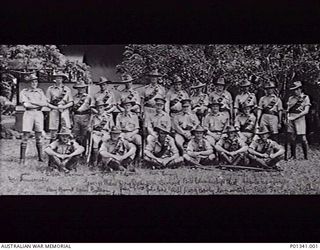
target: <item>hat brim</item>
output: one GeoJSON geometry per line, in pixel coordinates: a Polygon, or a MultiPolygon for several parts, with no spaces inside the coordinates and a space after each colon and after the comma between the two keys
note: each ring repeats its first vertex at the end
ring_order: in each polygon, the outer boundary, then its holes
{"type": "Polygon", "coordinates": [[[192,89],[196,89],[201,88],[206,86],[206,84],[201,84],[203,85],[199,85],[190,87],[192,89]]]}
{"type": "Polygon", "coordinates": [[[197,132],[199,132],[205,134],[207,133],[207,130],[192,130],[191,133],[193,135],[197,132]]]}
{"type": "Polygon", "coordinates": [[[87,88],[89,86],[87,85],[80,85],[78,86],[73,86],[74,89],[83,88],[87,88]]]}
{"type": "Polygon", "coordinates": [[[39,78],[38,77],[34,77],[34,78],[24,80],[27,82],[30,82],[34,80],[38,80],[39,78]]]}
{"type": "Polygon", "coordinates": [[[260,135],[269,134],[272,132],[268,131],[264,131],[262,132],[256,132],[256,135],[260,135]]]}
{"type": "Polygon", "coordinates": [[[69,79],[68,78],[66,75],[60,74],[56,74],[58,75],[52,75],[53,78],[61,77],[65,79],[69,79]]]}
{"type": "Polygon", "coordinates": [[[220,103],[211,103],[207,106],[209,107],[216,106],[220,106],[220,107],[224,104],[220,103]]]}
{"type": "Polygon", "coordinates": [[[57,133],[58,136],[63,135],[67,135],[71,137],[74,136],[70,133],[57,133]]]}
{"type": "Polygon", "coordinates": [[[162,132],[166,134],[170,134],[170,131],[168,131],[158,127],[156,127],[153,129],[157,132],[162,132]]]}
{"type": "Polygon", "coordinates": [[[298,89],[302,87],[303,86],[298,86],[290,88],[289,89],[290,91],[298,89]]]}
{"type": "Polygon", "coordinates": [[[121,106],[123,106],[127,104],[131,104],[133,106],[137,103],[133,101],[130,102],[123,102],[122,101],[121,106]]]}

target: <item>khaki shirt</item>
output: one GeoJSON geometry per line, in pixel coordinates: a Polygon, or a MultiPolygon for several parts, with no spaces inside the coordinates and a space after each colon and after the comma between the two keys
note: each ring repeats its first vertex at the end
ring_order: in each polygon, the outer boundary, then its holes
{"type": "Polygon", "coordinates": [[[166,149],[161,157],[161,158],[165,158],[175,156],[179,157],[179,152],[176,146],[175,142],[173,138],[167,135],[166,139],[165,140],[164,145],[161,145],[161,144],[156,137],[152,137],[152,138],[147,144],[145,150],[148,151],[153,154],[156,154],[160,152],[162,148],[162,146],[166,147],[166,149]]]}
{"type": "Polygon", "coordinates": [[[249,146],[250,148],[259,153],[265,154],[263,153],[271,154],[277,152],[282,149],[282,146],[280,145],[276,142],[269,139],[266,140],[266,142],[262,141],[258,136],[254,136],[253,140],[249,146]]]}
{"type": "Polygon", "coordinates": [[[110,114],[106,112],[101,113],[103,114],[96,114],[92,116],[92,121],[91,125],[93,129],[98,131],[103,130],[110,131],[111,129],[114,125],[113,116],[110,114]]]}
{"type": "Polygon", "coordinates": [[[242,114],[237,115],[235,119],[235,124],[234,122],[235,127],[238,127],[241,132],[254,132],[255,127],[256,119],[255,115],[251,113],[247,116],[247,115],[240,113],[242,114]]]}
{"type": "Polygon", "coordinates": [[[106,90],[102,92],[101,91],[97,92],[92,99],[91,107],[95,107],[96,103],[102,102],[109,105],[113,105],[116,104],[114,93],[108,90],[106,90]]]}
{"type": "Polygon", "coordinates": [[[85,93],[83,94],[78,94],[74,96],[74,105],[73,107],[74,111],[82,112],[87,111],[89,110],[92,102],[92,98],[89,94],[85,93]]]}
{"type": "Polygon", "coordinates": [[[200,152],[204,151],[213,150],[213,149],[210,143],[204,138],[203,138],[199,141],[195,140],[195,138],[192,138],[189,142],[187,148],[187,153],[194,152],[200,152]]]}
{"type": "Polygon", "coordinates": [[[137,115],[132,112],[128,112],[126,115],[125,112],[124,112],[117,114],[116,122],[116,126],[120,127],[120,129],[124,132],[131,132],[137,129],[139,129],[139,120],[137,115]]]}
{"type": "Polygon", "coordinates": [[[72,93],[70,88],[64,85],[60,85],[60,86],[53,85],[48,88],[46,94],[49,103],[56,105],[60,102],[64,105],[68,103],[73,101],[72,93]],[[58,102],[57,103],[53,103],[56,102],[58,102]]]}
{"type": "Polygon", "coordinates": [[[274,94],[273,94],[269,96],[264,96],[260,98],[258,108],[262,110],[263,111],[269,110],[272,112],[278,113],[278,112],[283,110],[283,107],[282,102],[280,98],[274,94]]]}
{"type": "Polygon", "coordinates": [[[169,130],[170,130],[172,125],[171,121],[171,117],[164,111],[160,111],[162,112],[158,114],[156,113],[153,115],[149,116],[146,118],[145,127],[152,127],[152,128],[161,126],[160,127],[164,126],[165,127],[169,130]]]}
{"type": "Polygon", "coordinates": [[[244,104],[249,105],[253,105],[255,108],[257,105],[257,99],[254,93],[246,92],[247,93],[243,93],[236,96],[234,103],[234,108],[237,109],[242,109],[244,104]]]}
{"type": "MultiPolygon", "coordinates": [[[[134,144],[133,144],[122,138],[118,138],[118,140],[114,141],[111,138],[103,142],[100,148],[100,152],[105,151],[106,151],[109,153],[116,155],[123,155],[127,153],[133,148],[135,148],[134,144]]],[[[133,159],[134,158],[134,154],[133,154],[130,156],[129,157],[133,159]]]]}
{"type": "Polygon", "coordinates": [[[173,119],[174,128],[176,129],[177,125],[178,126],[184,130],[191,130],[200,123],[200,122],[196,114],[192,112],[188,113],[183,113],[176,116],[173,119]]]}
{"type": "Polygon", "coordinates": [[[169,90],[166,96],[167,104],[166,111],[169,112],[178,112],[182,110],[181,100],[185,99],[189,99],[189,96],[187,92],[183,90],[177,92],[173,89],[169,90]],[[173,105],[174,101],[178,101],[175,104],[174,103],[173,105]]]}
{"type": "Polygon", "coordinates": [[[231,94],[226,90],[225,90],[220,93],[219,93],[215,91],[212,92],[209,97],[210,102],[214,102],[212,101],[215,100],[221,103],[222,103],[221,110],[231,110],[233,106],[233,100],[231,94]]]}
{"type": "Polygon", "coordinates": [[[300,113],[304,110],[306,106],[311,106],[311,104],[309,96],[303,93],[298,97],[294,96],[290,96],[288,100],[287,104],[289,111],[289,113],[300,113]],[[297,103],[297,105],[294,104],[297,103]],[[293,107],[294,106],[296,107],[293,107]]]}
{"type": "Polygon", "coordinates": [[[126,99],[128,98],[129,99],[135,102],[136,104],[141,105],[141,100],[139,92],[133,89],[128,90],[126,89],[122,91],[121,90],[120,96],[120,100],[121,102],[126,99]]]}
{"type": "Polygon", "coordinates": [[[72,153],[81,148],[83,147],[77,143],[76,140],[71,139],[66,143],[61,142],[59,139],[57,139],[47,146],[49,147],[55,152],[59,154],[67,154],[67,155],[72,153]]]}
{"type": "Polygon", "coordinates": [[[205,117],[203,121],[203,127],[208,130],[212,132],[222,132],[223,129],[229,124],[229,120],[227,116],[224,113],[220,112],[216,114],[208,113],[205,117]]]}
{"type": "Polygon", "coordinates": [[[47,99],[42,89],[38,88],[34,89],[28,88],[24,88],[20,93],[20,102],[22,103],[26,103],[43,102],[47,102],[47,99]]]}
{"type": "Polygon", "coordinates": [[[216,145],[218,145],[225,149],[225,150],[230,151],[234,151],[238,150],[243,147],[247,146],[243,139],[239,136],[234,139],[235,140],[230,140],[227,134],[224,134],[219,141],[218,141],[216,145]]]}
{"type": "Polygon", "coordinates": [[[144,105],[152,107],[156,106],[155,105],[155,98],[160,97],[162,98],[165,97],[166,93],[166,91],[164,87],[162,85],[158,84],[152,85],[150,84],[145,87],[145,90],[143,94],[145,102],[144,105]]]}

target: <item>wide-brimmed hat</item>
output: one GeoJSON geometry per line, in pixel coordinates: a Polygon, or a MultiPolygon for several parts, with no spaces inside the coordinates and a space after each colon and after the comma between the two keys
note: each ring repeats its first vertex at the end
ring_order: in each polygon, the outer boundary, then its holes
{"type": "Polygon", "coordinates": [[[239,131],[237,128],[231,125],[230,125],[228,126],[227,126],[223,132],[223,133],[227,133],[228,135],[228,133],[237,132],[239,131]]]}
{"type": "Polygon", "coordinates": [[[99,80],[100,81],[95,84],[100,85],[107,83],[108,82],[112,82],[110,80],[105,77],[101,76],[99,79],[99,80]]]}
{"type": "Polygon", "coordinates": [[[182,82],[182,78],[180,76],[176,75],[174,75],[172,79],[173,84],[180,83],[182,82]]]}
{"type": "Polygon", "coordinates": [[[80,88],[85,88],[89,86],[82,80],[81,80],[79,81],[78,82],[74,84],[73,88],[75,89],[80,88]]]}
{"type": "Polygon", "coordinates": [[[265,89],[276,88],[276,86],[275,82],[271,81],[270,81],[264,85],[264,87],[265,89]]]}
{"type": "Polygon", "coordinates": [[[166,102],[166,100],[165,99],[161,97],[157,97],[156,99],[155,97],[155,103],[157,104],[158,103],[165,104],[166,102]]]}
{"type": "Polygon", "coordinates": [[[121,129],[119,127],[115,126],[113,126],[110,131],[110,134],[118,134],[122,133],[121,129]]]}
{"type": "Polygon", "coordinates": [[[223,104],[217,100],[213,99],[215,100],[213,100],[209,103],[208,107],[211,107],[217,105],[222,106],[223,104]]]}
{"type": "Polygon", "coordinates": [[[61,77],[65,80],[69,79],[68,78],[67,74],[64,73],[60,71],[58,72],[53,73],[52,77],[56,78],[57,77],[61,77]]]}
{"type": "Polygon", "coordinates": [[[202,125],[198,125],[193,129],[192,128],[191,133],[194,134],[196,132],[200,132],[205,133],[208,131],[201,126],[202,125]]]}
{"type": "Polygon", "coordinates": [[[199,82],[198,84],[190,87],[192,89],[196,89],[201,88],[206,86],[206,84],[204,83],[199,82]]]}
{"type": "Polygon", "coordinates": [[[72,134],[70,129],[66,127],[62,127],[58,133],[56,134],[59,135],[70,135],[68,136],[72,137],[72,134]]]}
{"type": "Polygon", "coordinates": [[[38,80],[38,78],[35,74],[31,74],[31,75],[25,77],[25,81],[28,82],[30,82],[34,80],[38,80]]]}
{"type": "Polygon", "coordinates": [[[192,100],[190,99],[185,99],[181,100],[181,102],[182,108],[186,103],[187,105],[187,103],[191,105],[192,100]]]}
{"type": "Polygon", "coordinates": [[[132,82],[134,80],[130,74],[123,74],[121,78],[121,82],[124,83],[132,82]]]}
{"type": "Polygon", "coordinates": [[[154,69],[150,71],[147,75],[147,76],[158,77],[162,77],[162,74],[157,70],[159,69],[154,69]]]}
{"type": "Polygon", "coordinates": [[[226,84],[225,83],[225,79],[223,78],[218,78],[218,79],[215,83],[215,85],[221,85],[225,86],[226,84]]]}
{"type": "Polygon", "coordinates": [[[252,101],[250,102],[246,102],[242,104],[242,108],[244,109],[245,108],[251,108],[255,106],[255,105],[252,101]]]}
{"type": "Polygon", "coordinates": [[[295,82],[290,86],[289,90],[294,90],[302,87],[302,82],[301,81],[297,81],[295,82]]]}
{"type": "Polygon", "coordinates": [[[271,132],[265,127],[259,127],[256,132],[257,135],[261,135],[266,134],[271,132]]]}
{"type": "Polygon", "coordinates": [[[103,106],[107,106],[109,104],[107,104],[102,100],[98,100],[95,105],[97,107],[103,106]]]}
{"type": "Polygon", "coordinates": [[[163,132],[167,134],[170,134],[170,127],[169,127],[164,124],[161,123],[159,124],[158,125],[154,127],[154,130],[157,132],[163,132]]]}
{"type": "Polygon", "coordinates": [[[251,86],[252,83],[248,80],[246,79],[242,81],[241,81],[239,85],[239,87],[247,87],[251,86]]]}

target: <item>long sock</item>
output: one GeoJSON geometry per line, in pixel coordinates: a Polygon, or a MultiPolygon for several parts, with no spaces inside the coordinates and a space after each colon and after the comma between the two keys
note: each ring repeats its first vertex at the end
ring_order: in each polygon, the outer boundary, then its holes
{"type": "Polygon", "coordinates": [[[292,156],[295,160],[296,158],[296,143],[292,143],[290,144],[291,152],[291,158],[292,156]]]}
{"type": "Polygon", "coordinates": [[[42,151],[42,143],[40,142],[36,142],[36,146],[38,154],[38,160],[41,162],[43,162],[42,151]]]}
{"type": "Polygon", "coordinates": [[[302,147],[304,156],[304,160],[305,158],[307,161],[308,157],[308,146],[307,142],[302,142],[302,147]]]}
{"type": "Polygon", "coordinates": [[[27,146],[27,142],[21,142],[20,147],[20,159],[21,161],[25,161],[26,150],[27,146]]]}

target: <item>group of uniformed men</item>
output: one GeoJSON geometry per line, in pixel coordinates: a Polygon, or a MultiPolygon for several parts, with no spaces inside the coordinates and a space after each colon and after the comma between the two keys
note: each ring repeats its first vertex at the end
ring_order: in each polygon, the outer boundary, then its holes
{"type": "Polygon", "coordinates": [[[63,83],[68,77],[62,72],[53,74],[55,84],[49,87],[46,94],[38,87],[38,78],[34,74],[27,77],[30,86],[20,92],[20,100],[26,110],[23,116],[23,138],[21,143],[20,160],[24,165],[28,138],[34,129],[39,160],[43,162],[41,137],[43,130],[43,119],[42,107],[49,107],[49,129],[51,133],[51,142],[43,151],[49,155],[49,167],[67,172],[76,167],[81,157],[86,154],[91,167],[98,167],[109,171],[127,169],[134,172],[136,164],[143,158],[143,166],[154,169],[174,168],[187,164],[196,166],[222,164],[233,165],[253,165],[265,168],[278,168],[277,164],[285,155],[288,150],[279,144],[278,137],[279,130],[284,123],[286,127],[291,147],[291,157],[296,158],[296,143],[300,138],[305,159],[307,159],[307,148],[305,115],[310,111],[310,98],[302,92],[302,85],[300,81],[295,81],[289,89],[293,92],[287,103],[287,111],[283,110],[282,100],[275,94],[276,84],[271,81],[264,86],[265,94],[258,102],[254,93],[250,92],[251,81],[245,80],[239,84],[240,92],[234,99],[226,89],[225,79],[219,78],[214,84],[214,90],[209,94],[205,92],[206,84],[199,83],[191,88],[191,95],[182,88],[184,82],[180,76],[174,76],[172,80],[173,88],[168,91],[159,83],[162,76],[156,68],[148,74],[150,84],[145,85],[141,94],[133,88],[133,78],[128,74],[122,75],[122,82],[126,87],[120,94],[120,102],[117,101],[113,92],[108,86],[112,82],[102,76],[98,84],[101,90],[93,96],[88,95],[88,85],[83,81],[78,82],[72,87],[78,91],[74,97],[70,88],[63,83]]]}

